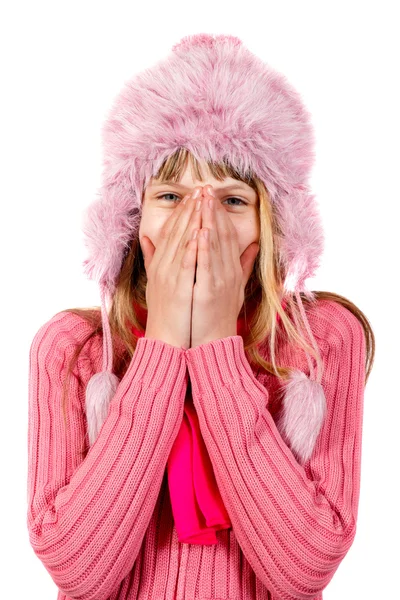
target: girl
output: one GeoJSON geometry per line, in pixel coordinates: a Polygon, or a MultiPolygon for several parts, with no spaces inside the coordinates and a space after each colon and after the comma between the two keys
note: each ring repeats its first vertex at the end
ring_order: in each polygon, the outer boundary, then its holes
{"type": "Polygon", "coordinates": [[[256,57],[234,36],[200,34],[181,39],[168,58],[128,82],[116,101],[103,130],[105,154],[101,195],[86,210],[84,228],[89,256],[84,263],[85,273],[100,284],[101,308],[62,310],[36,332],[30,351],[28,516],[27,521],[31,545],[58,587],[58,600],[186,599],[319,600],[355,538],[359,500],[364,389],[373,364],[375,340],[368,318],[349,300],[333,293],[308,291],[304,280],[315,273],[324,242],[314,195],[309,193],[308,179],[313,160],[313,133],[307,112],[288,81],[256,57]]]}

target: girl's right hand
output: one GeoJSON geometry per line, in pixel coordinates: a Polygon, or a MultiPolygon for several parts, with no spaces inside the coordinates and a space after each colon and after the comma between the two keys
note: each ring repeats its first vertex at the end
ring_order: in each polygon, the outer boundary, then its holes
{"type": "Polygon", "coordinates": [[[201,229],[201,203],[198,211],[196,206],[201,199],[202,191],[201,187],[196,187],[192,194],[185,196],[162,227],[156,249],[148,237],[143,236],[141,244],[147,277],[146,300],[148,310],[145,337],[161,340],[172,345],[188,349],[190,345],[192,300],[197,259],[197,239],[193,239],[193,234],[201,229]]]}

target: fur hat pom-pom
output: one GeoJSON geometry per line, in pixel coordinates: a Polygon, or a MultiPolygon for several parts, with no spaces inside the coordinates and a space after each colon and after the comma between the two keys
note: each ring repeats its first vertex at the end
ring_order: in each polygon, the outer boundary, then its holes
{"type": "Polygon", "coordinates": [[[311,456],[325,417],[327,408],[326,399],[322,385],[316,381],[309,379],[301,370],[293,369],[285,386],[281,411],[276,422],[276,426],[283,438],[287,442],[299,463],[303,465],[311,456]]]}
{"type": "Polygon", "coordinates": [[[93,444],[108,413],[109,404],[117,389],[119,382],[118,376],[107,370],[95,374],[91,377],[87,385],[85,395],[86,412],[89,440],[90,447],[93,444]]]}

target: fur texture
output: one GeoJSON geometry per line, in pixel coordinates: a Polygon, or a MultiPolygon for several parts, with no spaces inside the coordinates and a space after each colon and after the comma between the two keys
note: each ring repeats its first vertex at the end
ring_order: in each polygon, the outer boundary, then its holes
{"type": "Polygon", "coordinates": [[[311,456],[314,448],[326,414],[327,407],[325,394],[321,384],[314,380],[310,380],[303,372],[297,369],[293,369],[290,374],[290,379],[285,383],[282,407],[281,411],[276,421],[277,428],[284,440],[291,449],[299,463],[303,465],[311,456]]]}
{"type": "Polygon", "coordinates": [[[92,445],[97,437],[102,425],[108,414],[109,406],[111,400],[114,396],[119,384],[119,379],[115,374],[108,371],[103,371],[93,375],[86,386],[85,397],[85,406],[88,432],[89,444],[92,445]]]}
{"type": "Polygon", "coordinates": [[[182,39],[166,58],[135,76],[127,82],[116,98],[102,129],[103,151],[104,151],[102,185],[95,199],[87,208],[83,218],[84,241],[89,255],[83,262],[85,275],[101,283],[112,296],[129,240],[138,235],[143,189],[167,157],[180,147],[185,147],[200,159],[229,160],[243,175],[251,170],[264,182],[270,194],[283,234],[279,241],[279,255],[286,277],[285,290],[302,290],[305,286],[305,279],[315,274],[323,248],[324,238],[315,198],[308,190],[308,178],[314,162],[314,136],[309,114],[296,91],[283,76],[249,51],[237,37],[226,35],[196,34],[182,39]]]}

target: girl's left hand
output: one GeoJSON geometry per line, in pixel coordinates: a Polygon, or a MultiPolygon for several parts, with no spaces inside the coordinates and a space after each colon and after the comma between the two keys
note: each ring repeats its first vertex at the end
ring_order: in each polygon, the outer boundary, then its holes
{"type": "Polygon", "coordinates": [[[244,291],[260,247],[256,242],[249,245],[240,257],[237,231],[221,203],[204,188],[202,202],[202,229],[198,234],[196,278],[193,291],[193,297],[191,331],[191,348],[216,339],[237,335],[237,319],[244,301],[244,291]],[[209,234],[208,240],[202,235],[205,227],[209,234]],[[212,199],[213,207],[209,207],[209,199],[212,199]]]}

